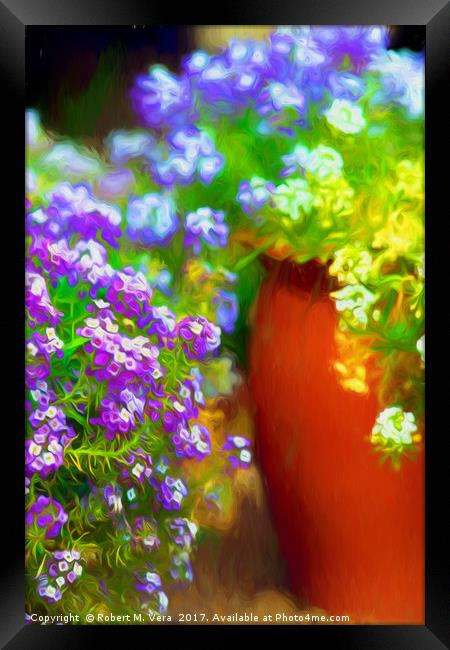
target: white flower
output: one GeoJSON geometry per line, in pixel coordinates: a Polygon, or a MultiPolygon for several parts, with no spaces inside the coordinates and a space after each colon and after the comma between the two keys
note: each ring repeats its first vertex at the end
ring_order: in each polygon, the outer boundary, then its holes
{"type": "Polygon", "coordinates": [[[385,441],[391,441],[399,445],[411,445],[413,441],[411,434],[418,430],[415,421],[414,414],[410,412],[405,412],[399,407],[394,406],[385,409],[380,413],[372,430],[372,439],[378,440],[381,436],[385,441]]]}
{"type": "Polygon", "coordinates": [[[356,284],[366,281],[372,266],[372,257],[368,251],[353,245],[348,245],[336,251],[333,262],[330,267],[329,271],[331,275],[336,276],[341,283],[350,284],[356,284]]]}
{"type": "Polygon", "coordinates": [[[330,294],[336,301],[336,309],[341,312],[350,311],[355,319],[364,326],[368,324],[368,318],[367,313],[370,307],[376,300],[377,296],[361,285],[349,285],[340,290],[337,291],[330,294]]]}
{"type": "Polygon", "coordinates": [[[320,178],[323,178],[331,175],[336,176],[340,175],[343,165],[343,160],[340,154],[335,149],[320,144],[318,147],[312,150],[306,164],[306,170],[316,175],[320,178]]]}
{"type": "Polygon", "coordinates": [[[329,109],[325,113],[326,118],[329,123],[337,129],[348,134],[355,134],[360,132],[366,125],[366,121],[363,116],[362,109],[346,99],[335,99],[329,109]]]}
{"type": "Polygon", "coordinates": [[[283,213],[287,214],[293,221],[298,221],[302,213],[309,214],[312,208],[314,197],[312,193],[308,191],[308,185],[304,179],[297,179],[295,180],[290,180],[276,188],[276,192],[274,196],[274,202],[277,208],[283,213]]]}
{"type": "Polygon", "coordinates": [[[296,171],[296,167],[300,167],[321,179],[331,176],[338,176],[342,174],[343,160],[340,154],[334,149],[324,145],[320,145],[311,151],[305,146],[300,144],[295,147],[292,153],[281,157],[283,161],[287,166],[284,176],[290,175],[296,171]]]}

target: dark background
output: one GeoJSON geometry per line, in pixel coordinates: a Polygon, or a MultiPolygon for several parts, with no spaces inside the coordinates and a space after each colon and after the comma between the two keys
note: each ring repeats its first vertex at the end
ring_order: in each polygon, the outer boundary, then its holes
{"type": "MultiPolygon", "coordinates": [[[[69,137],[82,138],[86,143],[95,145],[114,128],[127,128],[136,126],[136,119],[131,109],[128,92],[137,73],[146,71],[150,63],[161,62],[173,71],[177,71],[181,57],[204,44],[198,28],[136,25],[136,26],[33,26],[26,28],[26,105],[39,111],[46,128],[69,137]]],[[[391,38],[390,48],[397,49],[406,47],[417,51],[425,47],[425,26],[392,26],[390,30],[391,38]]],[[[249,25],[248,32],[250,37],[252,29],[249,25]]]]}

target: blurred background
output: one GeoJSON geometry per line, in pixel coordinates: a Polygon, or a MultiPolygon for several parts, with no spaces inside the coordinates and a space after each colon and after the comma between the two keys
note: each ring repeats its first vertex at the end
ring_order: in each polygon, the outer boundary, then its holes
{"type": "MultiPolygon", "coordinates": [[[[264,38],[274,26],[197,26],[177,27],[132,25],[128,26],[27,26],[26,39],[26,107],[38,109],[45,127],[62,135],[83,140],[85,144],[98,145],[111,129],[136,127],[136,120],[130,105],[128,92],[136,75],[147,70],[150,65],[157,62],[166,65],[171,71],[177,71],[182,57],[195,49],[201,48],[211,51],[224,45],[230,37],[264,38]]],[[[409,48],[417,51],[423,49],[425,40],[425,26],[391,26],[390,31],[391,49],[409,48]]]]}

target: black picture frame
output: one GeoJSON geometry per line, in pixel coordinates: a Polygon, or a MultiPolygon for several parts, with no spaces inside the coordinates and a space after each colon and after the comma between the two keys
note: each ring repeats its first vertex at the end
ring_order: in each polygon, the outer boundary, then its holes
{"type": "MultiPolygon", "coordinates": [[[[445,315],[445,288],[448,241],[444,235],[448,199],[445,193],[449,182],[445,159],[445,144],[448,139],[448,120],[444,93],[449,69],[449,45],[450,7],[446,0],[314,0],[274,2],[248,0],[244,3],[227,3],[213,14],[210,6],[195,13],[192,3],[176,10],[177,24],[367,24],[424,25],[426,29],[426,194],[427,322],[426,421],[426,621],[424,626],[282,626],[264,627],[264,635],[282,635],[288,629],[292,644],[322,643],[350,649],[439,649],[450,647],[449,544],[446,522],[448,492],[448,432],[446,408],[448,400],[446,388],[448,324],[445,315]]],[[[1,507],[2,535],[6,544],[1,556],[0,639],[2,646],[11,650],[27,648],[78,648],[89,642],[97,643],[112,632],[117,643],[121,634],[141,633],[146,643],[154,643],[156,634],[173,639],[183,634],[185,644],[214,633],[225,639],[236,632],[241,638],[260,630],[250,626],[197,627],[193,626],[124,627],[92,626],[52,626],[24,625],[23,426],[23,303],[24,234],[21,217],[23,213],[25,46],[25,32],[29,25],[172,25],[174,16],[174,5],[163,6],[137,0],[95,0],[74,2],[69,0],[1,0],[0,5],[0,59],[4,115],[1,124],[3,158],[7,163],[7,175],[3,190],[2,305],[2,348],[13,353],[11,362],[2,357],[4,382],[2,411],[9,416],[9,421],[2,417],[3,455],[1,464],[3,495],[1,507]]]]}

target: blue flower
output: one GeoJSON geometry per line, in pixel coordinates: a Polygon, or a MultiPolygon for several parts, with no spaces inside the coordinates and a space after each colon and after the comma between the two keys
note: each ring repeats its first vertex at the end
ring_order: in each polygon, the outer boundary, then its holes
{"type": "Polygon", "coordinates": [[[178,226],[178,219],[175,212],[175,207],[171,198],[155,193],[150,193],[140,197],[131,199],[128,204],[127,219],[128,226],[127,231],[130,237],[146,244],[165,244],[172,236],[175,232],[178,226]]]}
{"type": "Polygon", "coordinates": [[[243,210],[249,214],[256,212],[271,201],[272,196],[276,189],[274,184],[259,177],[254,177],[249,181],[244,181],[240,184],[236,199],[240,203],[243,210]]]}
{"type": "Polygon", "coordinates": [[[424,61],[423,54],[405,51],[388,51],[370,64],[370,70],[380,72],[381,89],[373,96],[373,103],[388,103],[393,101],[405,107],[410,118],[422,116],[424,109],[424,61]]]}
{"type": "Polygon", "coordinates": [[[195,253],[200,253],[202,242],[214,248],[226,246],[229,230],[228,226],[224,222],[224,213],[221,211],[215,211],[208,207],[202,207],[190,213],[186,216],[185,227],[187,234],[185,238],[185,242],[186,246],[193,245],[195,253]]]}
{"type": "Polygon", "coordinates": [[[239,305],[235,294],[224,290],[219,290],[219,291],[216,297],[213,301],[216,305],[216,316],[217,322],[224,332],[229,333],[234,331],[235,324],[239,314],[239,305]]]}
{"type": "Polygon", "coordinates": [[[188,126],[172,131],[167,138],[168,151],[166,156],[161,155],[151,163],[152,172],[158,182],[169,187],[176,183],[187,184],[193,181],[197,175],[204,183],[209,184],[221,170],[224,162],[223,156],[215,150],[214,144],[207,134],[194,126],[188,126]]]}
{"type": "Polygon", "coordinates": [[[155,140],[150,134],[138,131],[126,131],[114,131],[108,136],[105,142],[108,149],[111,162],[117,165],[121,165],[129,160],[142,156],[149,156],[151,151],[155,146],[155,140]]]}

